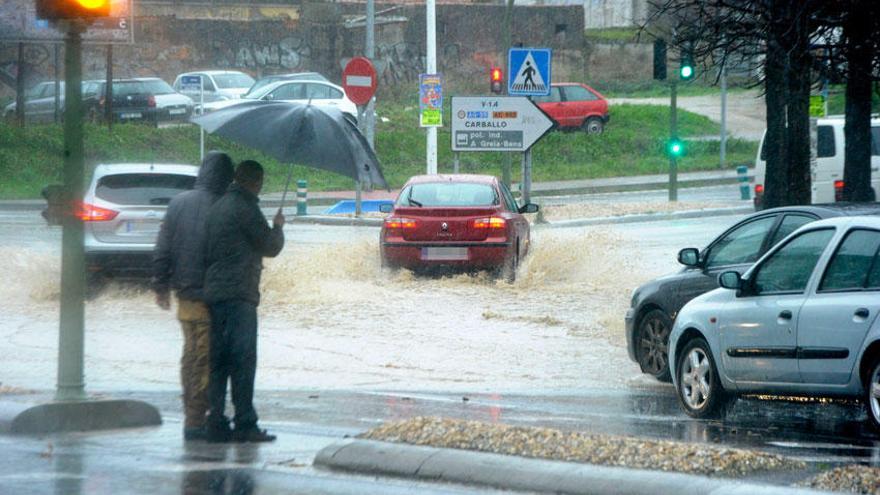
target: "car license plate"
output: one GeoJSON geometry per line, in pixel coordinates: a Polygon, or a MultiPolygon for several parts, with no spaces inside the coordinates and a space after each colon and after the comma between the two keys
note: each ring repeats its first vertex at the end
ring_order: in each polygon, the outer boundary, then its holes
{"type": "Polygon", "coordinates": [[[468,247],[424,247],[422,250],[421,256],[423,260],[440,261],[453,261],[468,260],[468,247]]]}
{"type": "Polygon", "coordinates": [[[156,221],[140,220],[130,220],[126,222],[126,233],[156,233],[159,231],[160,223],[156,221]]]}
{"type": "Polygon", "coordinates": [[[184,109],[170,109],[169,112],[169,114],[174,115],[178,115],[183,114],[187,111],[184,109]]]}
{"type": "Polygon", "coordinates": [[[143,114],[139,113],[121,113],[120,117],[123,119],[141,118],[143,114]]]}

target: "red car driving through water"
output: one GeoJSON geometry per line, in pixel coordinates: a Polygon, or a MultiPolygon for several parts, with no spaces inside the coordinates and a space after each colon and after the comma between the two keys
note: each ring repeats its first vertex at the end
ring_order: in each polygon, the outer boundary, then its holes
{"type": "Polygon", "coordinates": [[[515,280],[517,267],[521,259],[528,254],[530,243],[530,225],[522,213],[536,213],[539,207],[533,203],[519,206],[508,188],[492,175],[425,175],[412,177],[404,186],[393,206],[389,205],[382,210],[389,213],[381,230],[380,247],[383,266],[423,271],[442,268],[466,271],[489,270],[511,282],[515,280]]]}

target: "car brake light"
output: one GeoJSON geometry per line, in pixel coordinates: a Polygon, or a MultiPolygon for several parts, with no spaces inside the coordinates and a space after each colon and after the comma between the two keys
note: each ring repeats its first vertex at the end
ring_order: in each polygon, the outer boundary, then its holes
{"type": "Polygon", "coordinates": [[[764,186],[761,184],[756,184],[754,188],[754,191],[756,196],[763,195],[764,193],[764,186]]]}
{"type": "Polygon", "coordinates": [[[118,215],[117,211],[99,207],[88,203],[81,203],[76,214],[77,218],[85,222],[89,222],[108,221],[113,219],[118,215]]]}
{"type": "Polygon", "coordinates": [[[473,220],[473,227],[476,229],[502,229],[506,227],[506,222],[503,218],[497,217],[490,217],[486,218],[481,218],[473,220]]]}
{"type": "Polygon", "coordinates": [[[845,186],[844,180],[835,180],[834,183],[835,201],[839,202],[843,200],[844,184],[845,186]]]}
{"type": "Polygon", "coordinates": [[[412,219],[395,217],[385,219],[385,225],[387,229],[411,229],[416,227],[416,221],[412,219]]]}
{"type": "Polygon", "coordinates": [[[154,95],[149,95],[148,98],[148,106],[151,107],[156,107],[156,100],[154,95]]]}

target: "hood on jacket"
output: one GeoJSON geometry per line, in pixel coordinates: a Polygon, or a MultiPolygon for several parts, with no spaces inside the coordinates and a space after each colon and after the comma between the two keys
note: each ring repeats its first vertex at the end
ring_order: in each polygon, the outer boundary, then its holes
{"type": "Polygon", "coordinates": [[[195,184],[195,188],[206,190],[216,194],[223,194],[232,182],[234,175],[234,166],[231,158],[225,153],[217,151],[211,151],[206,154],[199,171],[195,184]]]}

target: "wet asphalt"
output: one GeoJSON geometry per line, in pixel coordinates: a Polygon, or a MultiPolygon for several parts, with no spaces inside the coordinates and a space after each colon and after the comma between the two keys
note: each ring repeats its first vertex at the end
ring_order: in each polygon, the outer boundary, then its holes
{"type": "MultiPolygon", "coordinates": [[[[263,426],[280,437],[272,444],[215,444],[182,441],[179,395],[168,392],[113,394],[117,398],[134,398],[148,401],[162,410],[164,424],[160,427],[92,433],[57,434],[40,438],[0,435],[0,493],[34,494],[127,493],[210,494],[303,493],[493,493],[489,491],[467,487],[335,473],[312,468],[312,459],[321,448],[384,422],[420,416],[434,416],[657,439],[669,439],[757,449],[806,460],[807,470],[756,473],[743,480],[789,485],[835,465],[853,463],[880,465],[880,437],[863,427],[865,416],[859,404],[747,399],[737,401],[724,420],[714,421],[693,420],[682,413],[671,387],[635,377],[629,390],[592,390],[552,394],[522,394],[331,391],[258,391],[256,404],[263,426]]],[[[5,396],[5,400],[37,400],[52,397],[48,394],[5,396]]]]}

